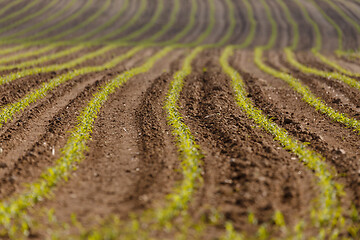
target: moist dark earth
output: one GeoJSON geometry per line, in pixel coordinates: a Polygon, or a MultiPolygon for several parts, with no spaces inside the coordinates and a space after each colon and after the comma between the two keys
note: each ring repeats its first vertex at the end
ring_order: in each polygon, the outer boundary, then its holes
{"type": "MultiPolygon", "coordinates": [[[[221,223],[200,238],[215,239],[224,232],[223,223],[230,220],[237,231],[254,235],[258,227],[249,223],[248,216],[252,212],[260,224],[273,225],[273,213],[279,209],[290,227],[302,219],[309,220],[309,207],[319,191],[313,172],[303,165],[296,156],[281,147],[270,134],[257,127],[237,105],[230,79],[222,70],[219,59],[226,45],[242,44],[250,33],[251,25],[245,1],[229,0],[233,5],[235,24],[234,30],[225,45],[205,50],[192,61],[192,73],[185,78],[179,101],[179,107],[183,122],[189,127],[203,156],[201,165],[203,181],[199,186],[189,206],[192,218],[198,220],[214,208],[223,216],[221,223]]],[[[182,179],[180,159],[176,141],[168,124],[164,104],[174,73],[182,68],[183,61],[190,51],[187,47],[179,47],[158,61],[150,71],[133,77],[110,96],[98,114],[84,159],[66,182],[57,186],[52,195],[33,207],[33,212],[53,208],[58,221],[71,224],[71,215],[75,214],[79,222],[86,228],[90,228],[113,214],[127,221],[132,213],[140,214],[145,210],[162,204],[165,198],[182,179]]],[[[38,179],[44,170],[53,165],[61,156],[61,151],[75,126],[79,115],[96,92],[105,84],[124,71],[139,66],[161,49],[158,45],[146,48],[112,68],[79,76],[50,91],[45,97],[29,106],[0,128],[0,197],[4,201],[22,192],[28,184],[38,179]]],[[[243,78],[248,95],[254,105],[297,140],[308,143],[310,148],[320,153],[335,172],[335,180],[343,185],[346,196],[342,199],[343,208],[360,207],[360,141],[358,134],[318,112],[308,104],[284,81],[262,72],[254,63],[254,48],[266,44],[271,36],[271,25],[261,0],[249,1],[257,24],[253,41],[246,49],[236,50],[229,63],[243,78]]],[[[163,29],[170,20],[175,1],[113,0],[104,12],[93,18],[106,1],[94,1],[78,17],[70,18],[85,7],[88,1],[59,0],[40,15],[34,16],[53,1],[39,0],[35,5],[16,16],[29,3],[23,0],[0,13],[0,40],[40,23],[44,23],[17,37],[18,43],[3,43],[0,49],[1,59],[39,49],[42,45],[30,45],[30,37],[52,26],[59,26],[40,37],[45,40],[77,26],[81,26],[56,41],[72,41],[103,25],[113,17],[115,21],[88,38],[74,43],[84,45],[84,49],[60,58],[47,61],[35,67],[43,67],[63,64],[104,47],[109,42],[100,42],[95,45],[86,44],[113,32],[130,22],[145,1],[147,5],[138,19],[125,30],[107,40],[115,42],[138,30],[151,21],[159,4],[163,4],[163,10],[154,24],[133,40],[143,42],[163,29]],[[7,53],[1,51],[17,44],[29,44],[26,48],[7,53]],[[30,19],[9,29],[5,28],[27,16],[30,19]],[[121,16],[116,15],[128,1],[126,8],[121,16]],[[64,13],[50,18],[67,7],[64,13]],[[80,24],[93,17],[89,24],[80,24]]],[[[275,69],[289,73],[298,79],[329,106],[355,119],[360,120],[360,92],[340,81],[303,73],[287,61],[283,48],[291,45],[294,37],[292,26],[277,0],[266,0],[278,27],[278,33],[274,47],[263,55],[265,63],[275,69]]],[[[349,22],[325,0],[299,0],[319,28],[322,39],[322,54],[349,71],[360,74],[360,58],[350,58],[333,54],[339,48],[338,31],[321,12],[320,8],[338,25],[343,34],[343,50],[354,51],[359,47],[360,5],[359,0],[333,1],[353,22],[349,22]]],[[[214,26],[201,44],[215,44],[221,40],[231,24],[228,17],[230,13],[225,0],[181,0],[175,22],[154,43],[170,41],[191,22],[191,6],[195,2],[197,7],[192,28],[176,42],[186,44],[194,42],[206,31],[211,20],[211,8],[213,3],[215,18],[214,26]]],[[[111,51],[71,68],[35,74],[0,85],[0,109],[20,100],[30,92],[60,75],[81,67],[99,66],[130,50],[130,46],[120,46],[111,51]]],[[[285,4],[299,27],[299,43],[295,52],[296,59],[304,65],[330,72],[337,70],[317,59],[310,51],[316,43],[316,33],[295,0],[285,0],[285,4]]],[[[59,45],[48,52],[4,63],[1,65],[14,65],[58,52],[71,47],[59,45]]],[[[42,240],[48,233],[44,230],[36,230],[31,236],[42,240]]],[[[22,69],[13,68],[0,71],[2,77],[22,69]]],[[[1,0],[0,11],[13,2],[1,0]]]]}

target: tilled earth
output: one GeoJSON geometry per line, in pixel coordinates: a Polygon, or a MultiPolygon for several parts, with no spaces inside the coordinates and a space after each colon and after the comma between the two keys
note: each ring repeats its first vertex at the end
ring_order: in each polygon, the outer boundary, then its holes
{"type": "MultiPolygon", "coordinates": [[[[191,74],[187,76],[180,96],[179,105],[183,121],[190,129],[203,156],[201,169],[203,179],[188,209],[195,220],[215,208],[225,219],[232,221],[236,230],[254,234],[258,228],[248,222],[248,213],[253,213],[258,220],[258,224],[272,223],[274,212],[279,209],[285,217],[285,222],[291,226],[303,219],[309,220],[311,203],[319,191],[312,172],[302,164],[296,156],[281,147],[272,136],[256,126],[236,104],[230,78],[222,71],[219,60],[223,48],[206,49],[193,61],[191,74]]],[[[161,204],[182,178],[180,171],[181,165],[175,139],[167,122],[164,103],[174,73],[181,69],[184,58],[189,54],[189,49],[179,48],[157,62],[149,72],[135,76],[109,97],[97,117],[85,157],[67,181],[58,186],[50,198],[35,206],[35,210],[53,208],[58,221],[71,223],[70,217],[73,213],[85,227],[90,227],[112,214],[126,220],[131,213],[140,213],[147,209],[161,204]]],[[[34,181],[61,156],[61,151],[77,122],[78,115],[101,86],[126,70],[139,66],[158,51],[160,47],[148,47],[113,68],[80,76],[59,86],[0,128],[0,197],[4,200],[22,192],[26,188],[26,184],[34,181]]],[[[352,204],[360,209],[360,146],[359,135],[326,117],[307,104],[286,82],[262,72],[255,64],[253,47],[266,44],[271,34],[271,28],[261,1],[251,1],[257,23],[254,41],[246,50],[236,50],[229,64],[242,75],[250,100],[277,124],[299,141],[309,143],[309,147],[322,155],[335,172],[335,180],[343,185],[346,195],[342,200],[343,208],[349,208],[352,204]]],[[[297,78],[329,106],[355,119],[360,120],[360,92],[337,80],[304,74],[290,64],[281,49],[291,44],[294,35],[283,11],[276,0],[270,0],[269,5],[278,26],[278,37],[274,48],[264,54],[265,63],[275,69],[288,73],[297,78]]],[[[309,1],[301,1],[319,26],[323,39],[323,50],[327,57],[348,70],[360,74],[360,60],[336,56],[332,52],[338,48],[337,31],[309,1]]],[[[331,67],[321,62],[309,51],[315,43],[315,34],[294,1],[285,1],[300,27],[300,40],[296,56],[297,60],[307,66],[327,71],[335,71],[331,67]]],[[[32,90],[72,68],[46,73],[40,73],[18,79],[0,86],[0,107],[16,102],[32,90]]],[[[359,35],[355,27],[345,20],[323,0],[317,0],[317,4],[338,23],[344,33],[343,49],[356,49],[359,44],[359,35]]],[[[239,44],[244,41],[250,29],[243,1],[234,1],[236,26],[228,44],[239,44]]],[[[223,1],[215,0],[216,20],[213,30],[204,43],[217,43],[222,37],[230,23],[225,19],[229,11],[223,1]]],[[[195,27],[179,42],[190,43],[196,40],[206,29],[210,6],[208,1],[199,0],[195,27]]],[[[159,41],[170,40],[187,24],[191,0],[182,1],[179,13],[182,17],[175,24],[159,41]]],[[[85,62],[76,67],[98,66],[129,50],[129,47],[119,47],[113,51],[85,62]]],[[[129,9],[113,25],[93,37],[98,37],[112,31],[131,18],[137,10],[140,0],[129,2],[129,9]]],[[[156,4],[150,4],[139,21],[114,39],[125,37],[150,20],[156,9],[156,4]]],[[[143,40],[158,32],[170,18],[170,11],[165,11],[160,16],[160,22],[135,40],[143,40]]],[[[65,63],[100,47],[92,46],[73,54],[45,63],[40,66],[65,63]]],[[[351,4],[339,4],[349,16],[357,17],[360,5],[350,0],[351,4]]],[[[106,14],[115,15],[114,9],[125,1],[114,1],[106,14]]],[[[84,20],[95,12],[97,4],[82,15],[84,20]]],[[[90,30],[84,27],[68,38],[79,36],[90,30]]],[[[56,30],[60,32],[79,22],[75,20],[56,30]]],[[[86,1],[78,1],[72,8],[75,13],[86,1]]],[[[171,9],[174,4],[170,1],[165,1],[164,9],[171,9]]],[[[20,69],[0,71],[2,77],[20,69]]],[[[103,23],[105,19],[96,19],[94,26],[103,23]]],[[[46,233],[41,231],[33,235],[42,238],[46,233]]],[[[21,5],[8,10],[4,15],[12,13],[21,5]]],[[[215,227],[215,235],[224,231],[219,227],[215,227]]],[[[60,8],[59,4],[55,4],[50,12],[60,8]]],[[[12,64],[37,58],[30,57],[12,64]]],[[[61,51],[64,47],[57,47],[53,52],[61,51]]],[[[1,6],[9,1],[1,1],[1,6]]],[[[359,82],[360,77],[353,77],[359,82]]]]}

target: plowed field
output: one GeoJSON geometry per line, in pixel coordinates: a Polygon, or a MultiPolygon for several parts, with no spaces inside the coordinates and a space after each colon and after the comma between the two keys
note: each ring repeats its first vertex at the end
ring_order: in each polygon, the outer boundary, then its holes
{"type": "Polygon", "coordinates": [[[298,239],[360,239],[360,64],[360,0],[193,0],[0,0],[0,239],[298,239]]]}

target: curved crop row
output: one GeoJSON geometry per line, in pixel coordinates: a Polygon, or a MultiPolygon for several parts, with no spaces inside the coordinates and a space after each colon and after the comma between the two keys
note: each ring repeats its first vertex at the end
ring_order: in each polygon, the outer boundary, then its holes
{"type": "Polygon", "coordinates": [[[289,84],[292,88],[302,96],[304,101],[315,108],[318,111],[324,114],[336,122],[341,123],[347,127],[353,129],[360,134],[360,122],[355,119],[347,117],[345,114],[341,113],[326,105],[324,101],[317,97],[310,91],[308,87],[302,85],[300,81],[289,74],[282,72],[276,70],[266,65],[262,60],[262,54],[263,52],[261,48],[255,49],[255,62],[258,67],[263,71],[275,77],[283,80],[289,84]]]}
{"type": "MultiPolygon", "coordinates": [[[[317,97],[312,93],[308,87],[302,85],[301,81],[291,76],[290,74],[278,71],[265,64],[262,59],[263,50],[272,48],[273,44],[270,40],[267,46],[255,48],[255,56],[254,60],[256,65],[263,71],[275,77],[283,80],[287,83],[297,92],[302,96],[304,101],[315,108],[318,111],[324,114],[333,120],[337,122],[341,123],[347,127],[351,128],[355,131],[360,133],[360,122],[355,119],[347,117],[345,114],[341,113],[326,105],[324,101],[317,97]]],[[[277,36],[277,26],[275,22],[272,26],[272,35],[277,36]]],[[[270,22],[271,22],[272,16],[270,10],[266,12],[270,22]]],[[[287,53],[291,52],[290,50],[286,50],[287,53]]],[[[266,3],[262,0],[263,4],[267,4],[266,3]]]]}
{"type": "Polygon", "coordinates": [[[4,64],[18,60],[29,57],[37,56],[50,51],[55,47],[51,45],[44,47],[35,50],[27,49],[27,51],[21,52],[15,55],[8,56],[0,59],[0,64],[4,64]]]}
{"type": "Polygon", "coordinates": [[[116,14],[111,18],[99,27],[96,28],[79,37],[77,37],[72,41],[79,42],[80,42],[86,39],[88,39],[105,29],[110,26],[114,24],[123,14],[127,9],[129,5],[130,0],[125,0],[124,4],[122,5],[117,14],[116,14]]]}
{"type": "Polygon", "coordinates": [[[48,4],[43,7],[43,8],[32,14],[25,16],[19,20],[15,22],[8,25],[7,26],[0,29],[0,33],[1,33],[5,32],[22,24],[26,22],[29,22],[30,20],[35,18],[48,11],[48,9],[49,9],[57,3],[57,0],[53,0],[48,4]]]}
{"type": "Polygon", "coordinates": [[[4,14],[5,12],[14,6],[15,6],[20,3],[24,1],[25,0],[16,0],[12,1],[1,9],[0,10],[0,15],[4,14]]]}
{"type": "MultiPolygon", "coordinates": [[[[75,19],[79,17],[90,8],[94,0],[87,0],[87,3],[83,6],[81,7],[79,11],[78,11],[74,14],[52,26],[41,31],[31,36],[26,39],[27,41],[31,41],[35,40],[37,42],[42,42],[47,40],[36,40],[57,29],[61,27],[75,19]]],[[[19,38],[18,42],[24,41],[20,39],[19,38]]]]}
{"type": "Polygon", "coordinates": [[[128,29],[132,26],[139,20],[141,16],[145,11],[147,7],[147,1],[145,0],[141,0],[140,6],[138,8],[137,12],[133,15],[131,19],[129,20],[123,25],[117,29],[95,40],[97,41],[94,42],[100,43],[111,38],[116,36],[128,29]]]}
{"type": "Polygon", "coordinates": [[[142,73],[149,71],[156,62],[170,52],[173,49],[169,47],[160,51],[145,62],[142,66],[133,68],[119,75],[102,87],[100,91],[94,95],[94,96],[80,115],[77,126],[73,130],[71,135],[62,151],[62,156],[56,161],[56,165],[47,169],[42,175],[40,179],[30,184],[27,190],[6,202],[0,202],[0,225],[11,235],[15,235],[19,230],[28,235],[28,222],[23,218],[26,213],[27,208],[33,205],[47,196],[60,181],[67,180],[68,176],[75,169],[75,164],[83,160],[86,148],[86,144],[90,137],[93,127],[94,122],[99,111],[108,98],[116,89],[120,87],[131,78],[142,73]]]}
{"type": "Polygon", "coordinates": [[[125,59],[129,58],[139,51],[144,48],[141,46],[133,49],[124,54],[117,57],[106,63],[101,66],[80,68],[61,75],[49,81],[42,84],[41,87],[29,93],[17,102],[7,105],[0,110],[0,126],[1,128],[5,122],[11,121],[15,114],[23,110],[36,101],[45,97],[47,92],[53,90],[61,84],[74,78],[78,76],[93,72],[103,71],[103,70],[114,67],[125,59]]]}
{"type": "MultiPolygon", "coordinates": [[[[131,33],[125,37],[121,39],[121,41],[126,42],[139,36],[147,31],[155,25],[160,16],[164,9],[164,0],[158,0],[157,3],[157,7],[154,14],[152,16],[150,20],[143,26],[138,30],[136,31],[131,33]]],[[[161,29],[158,33],[162,34],[162,30],[161,29]]]]}
{"type": "Polygon", "coordinates": [[[16,32],[0,39],[0,43],[7,43],[12,42],[12,39],[16,39],[20,37],[20,36],[37,29],[46,24],[61,16],[71,8],[76,2],[76,0],[72,0],[63,8],[57,12],[55,14],[51,15],[38,23],[36,23],[22,30],[16,32]]]}
{"type": "Polygon", "coordinates": [[[166,45],[170,45],[174,43],[175,43],[188,34],[188,32],[192,29],[195,24],[196,20],[196,14],[198,7],[197,1],[196,0],[192,0],[191,3],[191,7],[189,20],[187,24],[183,30],[178,33],[170,40],[163,42],[162,42],[158,44],[162,46],[166,45]]]}
{"type": "MultiPolygon", "coordinates": [[[[320,70],[306,66],[297,61],[295,57],[293,52],[289,49],[285,49],[286,56],[289,63],[300,70],[301,71],[307,74],[311,74],[319,76],[326,78],[330,78],[338,80],[343,82],[349,85],[350,86],[360,90],[360,82],[355,79],[352,78],[340,73],[336,72],[329,72],[320,70]]],[[[327,64],[331,66],[333,66],[336,70],[338,67],[344,71],[341,72],[348,72],[347,70],[343,69],[339,66],[338,66],[329,60],[327,60],[325,56],[322,55],[317,52],[314,52],[315,56],[329,63],[327,64]]],[[[358,76],[360,76],[359,75],[349,72],[349,75],[358,76]]]]}
{"type": "Polygon", "coordinates": [[[34,1],[29,1],[27,5],[25,7],[21,8],[18,10],[12,13],[11,13],[0,19],[0,24],[10,20],[20,15],[25,13],[27,11],[34,6],[39,3],[39,0],[32,0],[34,1]]]}
{"type": "Polygon", "coordinates": [[[343,50],[343,33],[341,29],[337,23],[330,17],[326,14],[322,8],[313,0],[309,0],[318,10],[325,19],[333,26],[336,31],[338,35],[338,52],[342,52],[343,50]]]}
{"type": "Polygon", "coordinates": [[[52,42],[60,39],[65,36],[70,34],[84,27],[89,25],[103,14],[109,8],[111,4],[111,0],[106,0],[102,6],[97,11],[77,25],[51,37],[40,41],[42,43],[47,42],[52,42]]]}
{"type": "MultiPolygon", "coordinates": [[[[1,58],[0,63],[3,63],[12,61],[20,59],[26,57],[30,57],[39,55],[46,52],[54,49],[57,47],[62,46],[66,46],[67,44],[68,43],[63,43],[59,42],[59,43],[52,44],[41,48],[35,51],[30,51],[12,56],[10,58],[2,59],[1,58]]],[[[96,28],[91,32],[79,37],[78,39],[72,40],[77,43],[84,37],[92,36],[92,34],[95,34],[100,31],[111,23],[113,19],[110,20],[97,28],[96,28]]],[[[91,17],[91,21],[97,18],[106,8],[104,7],[101,9],[95,14],[91,17]]],[[[126,9],[128,5],[128,0],[126,5],[126,2],[123,7],[117,15],[118,18],[126,9]]],[[[30,63],[30,61],[28,61],[28,66],[32,66],[43,62],[45,61],[38,61],[38,59],[33,62],[35,63],[30,63]]],[[[70,53],[72,52],[68,51],[65,50],[60,53],[60,52],[55,54],[58,56],[66,56],[65,52],[70,53]]],[[[20,45],[22,49],[24,49],[34,44],[32,43],[27,43],[29,44],[20,45]]],[[[58,58],[59,57],[53,56],[49,56],[49,60],[58,58]]],[[[12,52],[15,50],[11,50],[7,52],[12,52]]],[[[90,20],[85,22],[87,22],[87,23],[91,22],[90,20]]],[[[45,60],[46,57],[41,58],[45,60]]],[[[77,29],[79,25],[77,25],[76,27],[77,29]]],[[[50,39],[46,39],[47,42],[50,39]]],[[[34,43],[37,44],[39,43],[34,43]]]]}
{"type": "Polygon", "coordinates": [[[233,53],[233,47],[227,47],[224,51],[221,57],[220,62],[224,72],[232,79],[232,85],[237,103],[240,107],[247,115],[251,119],[260,127],[274,136],[274,140],[278,142],[286,149],[298,156],[305,166],[314,171],[320,191],[318,198],[315,205],[312,210],[312,218],[316,224],[315,227],[319,228],[320,236],[325,237],[336,237],[339,232],[337,228],[341,227],[341,226],[344,221],[342,214],[342,212],[338,198],[341,194],[341,186],[334,181],[332,174],[321,155],[309,149],[306,145],[291,137],[286,130],[280,127],[264,114],[260,109],[256,108],[248,97],[248,94],[245,89],[245,85],[239,73],[228,64],[228,59],[233,53]]]}
{"type": "MultiPolygon", "coordinates": [[[[183,179],[173,191],[166,198],[167,200],[164,207],[157,208],[148,210],[128,223],[121,223],[121,232],[114,228],[119,227],[119,221],[115,220],[103,228],[96,228],[91,230],[86,234],[86,238],[95,239],[115,239],[121,236],[127,236],[130,240],[134,236],[138,237],[143,236],[148,237],[148,231],[153,230],[158,230],[165,225],[168,230],[172,225],[171,220],[179,216],[187,213],[188,205],[193,195],[197,185],[201,180],[200,166],[202,157],[189,128],[182,122],[177,103],[180,95],[185,77],[189,75],[192,71],[191,66],[193,60],[206,48],[219,46],[215,44],[208,44],[194,49],[185,59],[183,65],[182,69],[174,74],[166,99],[165,108],[168,118],[168,122],[176,139],[182,162],[182,166],[181,170],[183,175],[183,179]],[[147,229],[142,229],[143,224],[147,229]]],[[[228,28],[227,32],[219,42],[224,43],[231,37],[234,28],[235,22],[233,18],[232,23],[228,28]]],[[[209,23],[207,29],[198,38],[196,42],[203,41],[212,31],[214,24],[209,23]]],[[[227,0],[227,5],[230,11],[229,17],[230,19],[234,17],[231,0],[227,0]]],[[[173,48],[178,47],[187,47],[189,44],[177,44],[172,46],[173,48]]],[[[215,16],[211,15],[210,20],[215,16]]],[[[192,24],[190,20],[188,24],[192,24]]]]}
{"type": "MultiPolygon", "coordinates": [[[[21,62],[16,64],[0,66],[0,70],[5,70],[17,68],[20,69],[37,65],[48,61],[53,60],[78,52],[86,47],[79,45],[77,46],[71,47],[55,53],[43,56],[36,59],[21,62]]],[[[13,58],[9,57],[11,58],[3,59],[7,62],[14,61],[15,57],[18,59],[19,55],[17,55],[13,58]]],[[[54,47],[52,46],[48,46],[48,48],[45,48],[41,49],[43,53],[44,52],[45,52],[52,49],[54,47]]],[[[1,62],[2,58],[0,61],[1,62]]]]}
{"type": "MultiPolygon", "coordinates": [[[[170,18],[167,22],[161,29],[160,31],[155,34],[154,34],[148,39],[146,40],[150,41],[154,41],[164,34],[173,26],[177,19],[179,11],[180,11],[180,0],[174,0],[173,2],[173,6],[172,10],[170,14],[170,18]]],[[[163,5],[163,2],[162,3],[163,5]]],[[[156,13],[155,14],[156,16],[156,13]]]]}
{"type": "Polygon", "coordinates": [[[116,48],[116,46],[112,45],[108,45],[108,46],[101,48],[95,52],[91,52],[75,59],[66,63],[62,64],[58,64],[42,67],[27,69],[22,70],[18,72],[8,74],[8,75],[0,77],[0,85],[10,82],[19,78],[36,74],[55,71],[62,70],[75,67],[85,61],[101,55],[111,50],[116,48]]]}
{"type": "MultiPolygon", "coordinates": [[[[242,81],[241,76],[235,72],[226,64],[225,60],[231,53],[231,48],[228,53],[224,53],[223,64],[231,76],[233,81],[236,96],[238,97],[237,102],[260,126],[268,131],[275,136],[275,140],[279,141],[283,146],[297,154],[307,167],[313,170],[318,178],[318,183],[321,193],[316,205],[312,210],[312,217],[316,227],[319,229],[318,236],[320,239],[329,238],[334,239],[337,237],[344,222],[344,218],[341,208],[341,204],[338,198],[342,193],[340,185],[336,184],[333,180],[331,174],[326,166],[323,158],[318,154],[306,148],[306,146],[288,136],[287,132],[280,128],[253,106],[251,101],[247,100],[246,95],[242,81]]],[[[272,48],[274,43],[270,40],[267,45],[255,49],[254,61],[260,70],[279,79],[283,80],[302,96],[303,100],[320,112],[326,115],[335,121],[343,123],[345,126],[354,128],[355,131],[360,132],[360,122],[354,119],[349,118],[343,114],[336,111],[328,106],[320,99],[315,97],[307,87],[303,86],[299,80],[286,73],[278,71],[265,64],[262,59],[263,50],[272,48]]],[[[273,38],[277,38],[277,26],[274,22],[272,14],[265,1],[261,1],[267,11],[266,11],[268,19],[271,23],[273,38]]],[[[283,8],[287,8],[286,5],[282,5],[283,8]]],[[[297,47],[294,43],[291,47],[297,47]]],[[[293,21],[293,24],[297,22],[293,21]]]]}
{"type": "Polygon", "coordinates": [[[295,0],[296,3],[299,7],[306,21],[311,24],[315,34],[315,44],[313,48],[312,49],[317,52],[321,50],[322,46],[322,37],[319,26],[318,25],[310,16],[308,12],[301,2],[299,0],[295,0]]]}
{"type": "MultiPolygon", "coordinates": [[[[360,76],[360,74],[356,74],[348,71],[332,61],[327,58],[316,50],[321,47],[316,45],[316,48],[313,48],[312,51],[315,56],[323,62],[332,67],[342,73],[334,72],[329,72],[309,67],[302,64],[298,62],[292,50],[296,48],[297,43],[295,38],[291,47],[285,49],[286,56],[289,63],[304,73],[309,74],[320,76],[326,78],[331,78],[336,79],[345,83],[352,87],[356,88],[360,91],[360,83],[356,80],[350,77],[343,75],[344,74],[351,76],[360,76]]],[[[286,14],[288,20],[291,24],[295,35],[299,34],[298,26],[296,22],[292,17],[289,12],[289,10],[285,4],[282,4],[282,7],[286,14]]],[[[318,33],[319,29],[318,25],[310,18],[307,13],[307,18],[312,24],[315,32],[318,33]]],[[[317,38],[320,35],[316,34],[317,38]]],[[[279,0],[277,1],[283,1],[279,0]]],[[[321,42],[321,37],[320,40],[321,42]]]]}

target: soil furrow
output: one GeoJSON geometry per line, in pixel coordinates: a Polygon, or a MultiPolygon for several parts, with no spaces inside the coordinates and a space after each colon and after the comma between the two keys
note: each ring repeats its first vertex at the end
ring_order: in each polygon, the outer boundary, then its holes
{"type": "MultiPolygon", "coordinates": [[[[0,108],[6,105],[14,102],[22,98],[32,90],[39,87],[43,83],[52,79],[72,69],[63,69],[65,70],[54,71],[47,73],[36,74],[29,76],[17,79],[6,84],[0,85],[0,93],[1,97],[0,102],[0,108]]],[[[118,49],[115,49],[104,54],[83,62],[76,66],[76,69],[83,67],[90,66],[99,66],[109,61],[116,56],[124,53],[130,49],[126,48],[122,48],[118,49]]],[[[13,71],[6,71],[7,75],[13,71]]],[[[82,55],[77,55],[75,56],[79,57],[82,55]]],[[[54,59],[54,64],[56,61],[54,59]]]]}
{"type": "Polygon", "coordinates": [[[55,213],[60,221],[69,221],[72,213],[76,214],[79,220],[87,226],[94,224],[98,220],[111,214],[115,214],[127,218],[129,213],[143,210],[147,206],[155,200],[162,199],[172,185],[174,167],[177,167],[177,156],[167,128],[163,128],[165,123],[159,114],[155,120],[153,115],[145,119],[139,116],[138,110],[143,108],[160,113],[163,99],[156,98],[148,99],[150,92],[157,91],[159,97],[165,93],[159,90],[164,87],[163,81],[170,76],[162,74],[169,71],[174,72],[171,65],[180,55],[181,51],[176,51],[169,57],[158,62],[151,71],[141,76],[135,77],[128,82],[120,89],[116,93],[112,94],[96,120],[91,142],[89,142],[89,150],[84,161],[79,164],[77,171],[73,173],[69,182],[55,191],[57,198],[44,203],[44,206],[62,210],[55,213]],[[152,138],[162,136],[164,140],[158,139],[152,143],[143,141],[148,137],[152,138]],[[142,149],[157,147],[156,152],[153,148],[147,152],[141,152],[142,149]],[[166,159],[155,158],[157,153],[166,159]],[[140,121],[143,121],[141,127],[144,129],[139,129],[140,121]],[[146,166],[152,166],[148,170],[146,166]],[[158,127],[158,131],[153,130],[158,127]]]}
{"type": "Polygon", "coordinates": [[[138,62],[141,61],[143,56],[137,56],[132,59],[107,72],[88,74],[72,80],[53,91],[44,99],[35,104],[9,124],[6,124],[2,130],[0,136],[1,140],[2,156],[1,163],[3,167],[0,174],[1,180],[1,197],[3,198],[8,196],[15,191],[18,191],[23,188],[22,184],[26,182],[30,182],[39,176],[40,172],[59,156],[59,151],[64,144],[66,139],[63,135],[67,135],[76,122],[77,116],[86,102],[92,95],[101,83],[104,83],[112,77],[138,62]],[[58,136],[53,128],[56,128],[60,123],[62,135],[58,136]],[[70,120],[62,120],[64,111],[66,111],[70,120]],[[75,104],[76,108],[68,109],[67,106],[75,104]],[[41,139],[49,139],[45,142],[41,139]],[[52,154],[53,148],[56,154],[52,154]],[[83,102],[79,105],[78,101],[83,102]]]}
{"type": "Polygon", "coordinates": [[[208,25],[210,12],[210,9],[208,0],[196,0],[198,3],[196,22],[195,25],[191,31],[181,40],[179,40],[183,43],[191,43],[197,40],[198,37],[204,32],[208,25]]]}
{"type": "Polygon", "coordinates": [[[343,33],[343,48],[346,49],[357,49],[359,45],[358,42],[358,33],[357,33],[355,28],[338,14],[333,8],[324,1],[316,1],[316,2],[330,18],[335,19],[340,28],[343,33]]]}
{"type": "Polygon", "coordinates": [[[219,53],[207,52],[200,57],[194,64],[194,73],[187,78],[181,98],[181,104],[184,121],[189,127],[194,135],[204,155],[204,183],[197,197],[197,201],[193,206],[197,214],[211,210],[209,206],[218,208],[224,215],[226,219],[233,221],[237,229],[253,232],[255,228],[250,226],[247,221],[248,213],[253,212],[258,219],[260,224],[271,221],[275,210],[280,210],[284,213],[287,223],[292,224],[308,214],[310,203],[316,192],[313,182],[313,178],[310,172],[298,162],[297,158],[285,151],[275,142],[271,136],[257,128],[251,122],[236,104],[228,78],[223,74],[216,60],[219,53]],[[205,68],[210,72],[201,72],[205,68]]]}
{"type": "MultiPolygon", "coordinates": [[[[272,63],[274,64],[275,68],[283,67],[290,70],[291,75],[299,79],[310,88],[310,89],[316,96],[320,97],[331,107],[341,112],[345,113],[349,116],[353,118],[360,119],[360,92],[357,90],[338,80],[329,78],[325,78],[313,75],[307,75],[301,72],[295,68],[286,61],[286,57],[282,54],[277,54],[273,53],[269,58],[272,59],[272,63]]],[[[311,67],[320,65],[320,69],[324,69],[326,67],[319,63],[314,64],[308,63],[304,64],[311,67]]],[[[301,59],[307,59],[312,58],[311,56],[303,57],[306,55],[312,55],[310,54],[302,54],[297,56],[301,59]]]]}
{"type": "Polygon", "coordinates": [[[262,16],[266,16],[266,13],[264,8],[260,1],[248,1],[251,3],[256,21],[257,21],[256,32],[254,40],[251,46],[254,47],[266,45],[269,40],[271,35],[271,29],[270,22],[264,17],[262,16]]]}
{"type": "Polygon", "coordinates": [[[275,46],[273,47],[276,49],[281,49],[290,45],[291,45],[292,42],[291,42],[294,35],[291,24],[288,21],[283,10],[277,2],[273,0],[274,1],[267,1],[268,4],[271,10],[273,17],[277,24],[278,34],[275,46]]]}
{"type": "Polygon", "coordinates": [[[320,153],[325,157],[327,161],[335,167],[338,173],[337,180],[345,185],[345,189],[347,193],[344,210],[349,206],[351,198],[354,204],[358,207],[360,203],[358,168],[360,170],[360,163],[356,160],[360,153],[359,136],[350,129],[344,128],[341,124],[333,122],[321,114],[315,111],[315,109],[301,100],[301,96],[292,90],[286,83],[279,79],[274,78],[260,71],[253,63],[245,59],[253,59],[253,54],[248,52],[241,52],[235,59],[233,64],[244,76],[248,91],[256,106],[264,111],[264,113],[272,117],[275,122],[285,129],[292,135],[301,141],[310,143],[309,147],[320,153]]]}
{"type": "Polygon", "coordinates": [[[234,3],[234,7],[236,24],[234,32],[232,36],[229,41],[229,44],[240,44],[245,41],[246,37],[249,33],[250,27],[250,25],[248,21],[248,13],[246,12],[246,8],[242,1],[237,1],[235,2],[234,3]]]}

